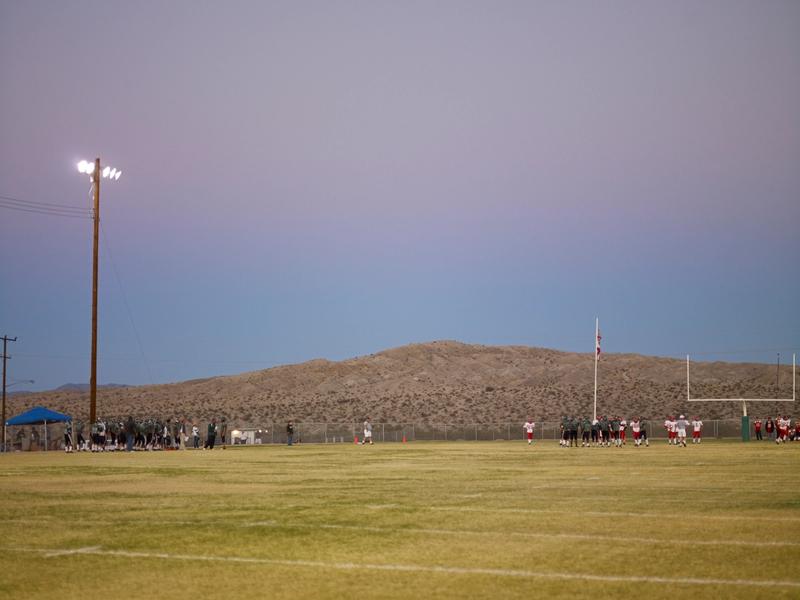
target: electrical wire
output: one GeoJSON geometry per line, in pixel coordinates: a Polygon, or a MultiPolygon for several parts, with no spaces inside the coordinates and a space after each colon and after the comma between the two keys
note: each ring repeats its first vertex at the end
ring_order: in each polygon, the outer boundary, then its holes
{"type": "MultiPolygon", "coordinates": [[[[229,360],[213,358],[203,358],[188,357],[180,359],[176,358],[158,359],[149,358],[147,363],[170,364],[210,364],[217,365],[221,364],[228,365],[256,365],[263,369],[278,366],[283,363],[266,360],[229,360]]],[[[48,360],[88,360],[90,355],[84,354],[51,354],[25,353],[15,352],[16,357],[43,359],[48,360]]],[[[141,356],[111,356],[105,354],[99,358],[99,362],[108,361],[137,361],[141,360],[141,356]]]]}
{"type": "Polygon", "coordinates": [[[88,219],[91,218],[91,210],[74,206],[34,201],[23,200],[9,196],[0,195],[0,208],[19,211],[34,214],[72,218],[88,219]]]}
{"type": "Polygon", "coordinates": [[[34,207],[50,208],[69,211],[86,212],[88,209],[83,208],[72,205],[67,205],[43,202],[27,200],[23,200],[5,195],[0,195],[0,200],[34,207]]]}
{"type": "Polygon", "coordinates": [[[67,212],[61,212],[54,210],[44,210],[33,208],[28,208],[4,203],[3,201],[0,201],[0,208],[19,211],[28,213],[60,217],[84,219],[91,219],[91,215],[88,211],[84,214],[75,214],[67,212]]]}
{"type": "Polygon", "coordinates": [[[121,279],[111,252],[107,237],[101,222],[100,228],[103,244],[110,261],[116,279],[122,295],[123,300],[139,349],[141,358],[144,364],[151,384],[154,384],[154,379],[151,371],[150,366],[145,354],[139,333],[134,320],[121,279]]]}

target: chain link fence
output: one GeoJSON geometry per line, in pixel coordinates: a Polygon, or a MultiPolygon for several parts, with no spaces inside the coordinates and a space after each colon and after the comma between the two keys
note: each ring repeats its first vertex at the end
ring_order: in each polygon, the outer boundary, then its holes
{"type": "MultiPolygon", "coordinates": [[[[466,424],[393,423],[373,423],[373,442],[432,441],[506,441],[527,439],[521,423],[466,424]]],[[[351,443],[363,441],[363,422],[337,423],[302,422],[294,424],[293,443],[351,443]]],[[[286,424],[269,423],[259,428],[228,429],[232,437],[225,443],[236,444],[236,431],[243,435],[240,439],[246,443],[265,444],[287,444],[286,424]]],[[[722,439],[741,439],[741,419],[704,421],[702,435],[707,438],[722,439]]],[[[540,440],[557,440],[560,435],[560,422],[546,422],[536,423],[534,438],[540,440]]],[[[667,434],[662,421],[646,421],[647,432],[650,439],[667,439],[667,434]]],[[[629,426],[626,437],[633,438],[629,426]]]]}
{"type": "MultiPolygon", "coordinates": [[[[373,441],[377,443],[411,441],[506,441],[527,439],[521,423],[457,424],[403,423],[374,423],[373,428],[373,441]]],[[[364,441],[363,422],[339,423],[301,422],[294,424],[293,443],[351,443],[364,441]]],[[[46,437],[43,426],[7,427],[8,451],[64,450],[64,424],[48,424],[46,437]]],[[[226,439],[216,438],[217,444],[240,445],[288,444],[286,423],[269,423],[259,427],[248,427],[244,428],[228,425],[226,439]]],[[[713,439],[741,439],[741,419],[705,420],[701,436],[713,439]]],[[[560,422],[547,421],[536,423],[534,440],[557,440],[560,435],[560,422]]],[[[667,439],[667,434],[662,421],[646,421],[648,437],[652,439],[667,439]]],[[[207,423],[198,424],[201,436],[201,447],[206,442],[207,423]]],[[[191,425],[187,435],[186,447],[192,447],[191,425]]],[[[755,433],[751,422],[751,438],[755,441],[755,433]]],[[[628,426],[627,437],[633,439],[628,426]]],[[[768,439],[767,433],[763,432],[764,438],[768,439]]]]}

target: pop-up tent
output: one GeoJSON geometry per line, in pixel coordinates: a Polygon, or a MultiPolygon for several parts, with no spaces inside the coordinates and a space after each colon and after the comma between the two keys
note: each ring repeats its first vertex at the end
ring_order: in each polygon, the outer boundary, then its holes
{"type": "Polygon", "coordinates": [[[44,424],[45,428],[45,451],[47,448],[47,424],[55,422],[64,422],[71,421],[72,417],[51,410],[41,406],[37,406],[29,410],[6,421],[4,426],[27,425],[35,425],[44,424]]]}

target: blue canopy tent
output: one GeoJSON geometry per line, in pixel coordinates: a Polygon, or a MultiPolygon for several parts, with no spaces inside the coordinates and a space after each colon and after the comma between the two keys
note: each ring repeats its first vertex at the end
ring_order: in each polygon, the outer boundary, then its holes
{"type": "Polygon", "coordinates": [[[39,406],[37,406],[23,413],[9,419],[4,423],[4,427],[11,425],[36,425],[43,424],[45,427],[45,450],[47,450],[47,424],[55,422],[64,422],[71,421],[73,417],[39,406]]]}

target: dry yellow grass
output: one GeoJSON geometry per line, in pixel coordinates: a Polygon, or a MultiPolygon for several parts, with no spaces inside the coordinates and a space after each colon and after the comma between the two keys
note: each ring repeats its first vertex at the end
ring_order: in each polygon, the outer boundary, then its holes
{"type": "Polygon", "coordinates": [[[796,477],[800,446],[711,442],[695,447],[561,449],[556,443],[476,442],[419,444],[283,446],[206,451],[88,454],[22,453],[0,456],[1,597],[80,598],[101,587],[104,594],[127,598],[152,593],[184,597],[207,593],[264,597],[446,597],[455,598],[574,597],[579,593],[626,597],[792,598],[800,595],[796,566],[800,561],[800,503],[792,482],[796,477]]]}

